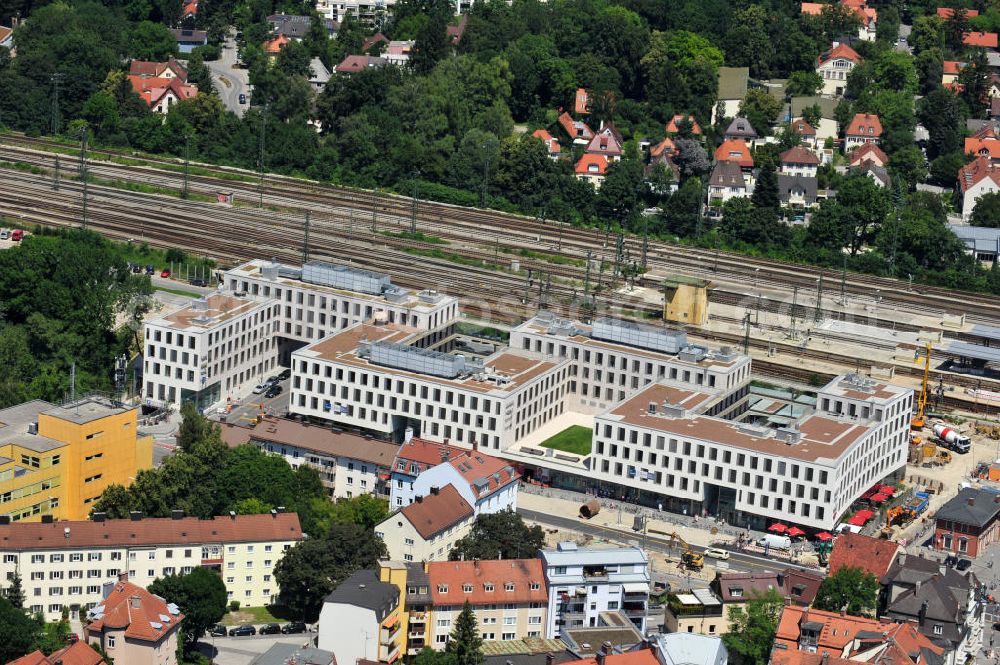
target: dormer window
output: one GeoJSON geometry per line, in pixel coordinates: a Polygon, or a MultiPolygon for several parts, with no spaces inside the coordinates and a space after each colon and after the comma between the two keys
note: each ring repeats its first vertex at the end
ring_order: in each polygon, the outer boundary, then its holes
{"type": "Polygon", "coordinates": [[[540,586],[538,582],[533,582],[529,584],[529,589],[533,591],[536,590],[540,590],[540,586]]]}
{"type": "Polygon", "coordinates": [[[487,592],[493,592],[494,590],[494,584],[488,582],[484,584],[484,590],[487,592]]]}
{"type": "Polygon", "coordinates": [[[943,633],[943,626],[939,625],[935,625],[933,628],[933,631],[935,635],[942,635],[943,633]]]}
{"type": "Polygon", "coordinates": [[[732,587],[729,591],[731,596],[734,598],[739,598],[743,597],[743,589],[739,587],[732,587]]]}
{"type": "Polygon", "coordinates": [[[510,582],[509,582],[505,584],[505,591],[508,592],[513,592],[515,588],[515,587],[514,583],[510,582]]]}
{"type": "Polygon", "coordinates": [[[463,592],[466,593],[472,593],[473,589],[473,585],[467,583],[463,585],[463,592]]]}
{"type": "Polygon", "coordinates": [[[439,584],[438,587],[438,592],[442,594],[444,594],[448,593],[448,585],[446,584],[439,584]]]}

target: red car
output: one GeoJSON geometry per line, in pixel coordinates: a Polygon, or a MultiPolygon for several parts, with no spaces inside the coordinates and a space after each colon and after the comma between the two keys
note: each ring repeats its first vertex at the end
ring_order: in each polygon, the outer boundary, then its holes
{"type": "Polygon", "coordinates": [[[161,271],[160,276],[162,278],[170,278],[172,273],[169,269],[165,269],[161,271]]]}
{"type": "Polygon", "coordinates": [[[79,636],[75,633],[68,633],[65,638],[67,644],[74,644],[79,641],[79,636]]]}
{"type": "Polygon", "coordinates": [[[18,242],[22,240],[24,231],[21,229],[14,229],[11,234],[11,241],[18,242]]]}

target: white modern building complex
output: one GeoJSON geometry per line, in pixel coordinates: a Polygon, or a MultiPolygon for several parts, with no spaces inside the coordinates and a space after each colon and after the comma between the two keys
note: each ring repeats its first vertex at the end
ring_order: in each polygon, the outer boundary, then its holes
{"type": "Polygon", "coordinates": [[[839,376],[819,391],[816,410],[782,429],[756,427],[708,415],[718,396],[663,383],[651,385],[595,419],[592,471],[596,478],[661,495],[668,508],[717,515],[732,523],[762,526],[766,520],[785,520],[819,529],[831,529],[840,515],[871,485],[906,465],[913,390],[876,382],[857,375],[839,376]]]}
{"type": "Polygon", "coordinates": [[[500,351],[480,361],[424,348],[435,334],[426,335],[395,323],[369,323],[357,325],[292,353],[293,380],[290,409],[291,413],[318,418],[401,438],[408,429],[421,438],[495,451],[501,450],[563,412],[570,373],[567,361],[550,361],[509,350],[500,351]]]}
{"type": "Polygon", "coordinates": [[[622,612],[642,634],[646,635],[647,609],[650,585],[649,561],[645,552],[638,547],[616,548],[582,547],[572,542],[560,542],[555,549],[544,549],[539,551],[548,587],[548,602],[546,638],[560,637],[561,631],[577,627],[595,627],[599,625],[599,615],[604,612],[622,612]]]}
{"type": "Polygon", "coordinates": [[[100,604],[106,593],[104,586],[118,581],[121,574],[127,574],[129,580],[144,588],[162,576],[187,573],[197,567],[207,567],[218,571],[226,585],[228,597],[246,606],[262,606],[274,602],[279,590],[273,575],[274,567],[285,551],[304,537],[296,513],[274,512],[262,515],[234,515],[205,520],[177,515],[173,518],[144,518],[136,512],[130,520],[106,520],[98,513],[93,521],[60,521],[0,523],[0,579],[5,586],[16,572],[21,576],[26,608],[33,613],[42,613],[47,620],[58,620],[65,605],[73,618],[86,614],[86,610],[100,604]]]}
{"type": "Polygon", "coordinates": [[[203,408],[239,394],[243,386],[252,385],[277,367],[276,343],[273,336],[277,331],[278,305],[217,293],[198,300],[188,307],[147,323],[144,331],[143,396],[148,403],[159,405],[191,401],[203,408]]]}

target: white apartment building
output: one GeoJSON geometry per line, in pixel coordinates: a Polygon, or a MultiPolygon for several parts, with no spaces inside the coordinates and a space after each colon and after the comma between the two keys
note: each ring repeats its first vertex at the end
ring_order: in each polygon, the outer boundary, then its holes
{"type": "Polygon", "coordinates": [[[217,293],[198,300],[191,305],[164,317],[146,323],[144,329],[143,396],[148,404],[163,405],[194,401],[199,408],[205,408],[226,398],[239,396],[241,389],[260,380],[277,365],[276,345],[272,335],[277,332],[278,305],[217,293]]]}
{"type": "Polygon", "coordinates": [[[270,454],[282,456],[294,470],[304,464],[316,468],[330,497],[334,499],[350,498],[363,494],[372,494],[386,499],[389,493],[388,477],[399,446],[354,433],[342,431],[287,419],[266,416],[253,428],[225,425],[222,431],[223,440],[232,446],[249,443],[270,454]]]}
{"type": "Polygon", "coordinates": [[[396,661],[400,655],[404,639],[403,631],[405,622],[401,621],[400,590],[396,585],[380,580],[374,571],[364,569],[355,572],[342,582],[324,600],[319,619],[317,645],[321,649],[332,652],[339,663],[391,663],[396,661]]]}
{"type": "Polygon", "coordinates": [[[229,599],[238,601],[244,606],[263,606],[274,602],[279,590],[272,571],[285,551],[304,537],[295,513],[272,512],[264,515],[225,516],[207,520],[177,516],[173,518],[142,518],[138,512],[129,520],[106,520],[98,513],[93,521],[27,522],[6,523],[0,517],[0,578],[5,586],[16,572],[20,574],[26,599],[25,607],[33,613],[42,613],[47,620],[58,620],[64,606],[69,608],[72,619],[84,616],[87,610],[101,603],[106,594],[105,586],[117,582],[120,574],[127,573],[130,581],[142,587],[165,575],[188,573],[198,565],[218,570],[225,583],[229,599]]]}
{"type": "Polygon", "coordinates": [[[360,324],[293,352],[290,412],[390,435],[401,441],[407,429],[420,438],[495,451],[502,450],[563,412],[570,376],[569,362],[544,360],[512,350],[502,350],[481,361],[426,349],[437,333],[423,334],[397,323],[360,324]]]}
{"type": "Polygon", "coordinates": [[[521,352],[538,354],[549,359],[569,362],[568,409],[585,413],[601,413],[650,383],[664,379],[687,386],[724,392],[727,396],[712,409],[712,415],[728,413],[741,405],[749,391],[751,361],[749,357],[725,348],[714,350],[688,342],[683,331],[606,317],[597,319],[592,326],[556,318],[547,312],[543,312],[511,331],[510,347],[521,352]]]}
{"type": "Polygon", "coordinates": [[[482,513],[490,514],[509,509],[516,510],[517,495],[519,475],[507,461],[489,455],[478,450],[467,450],[411,438],[400,448],[393,467],[390,483],[390,506],[396,508],[408,505],[418,496],[430,494],[431,488],[452,485],[473,508],[476,516],[482,513]]]}
{"type": "Polygon", "coordinates": [[[837,519],[869,486],[905,467],[913,396],[912,389],[877,382],[858,375],[842,375],[818,391],[817,408],[789,426],[776,430],[751,426],[699,413],[697,406],[712,397],[664,383],[651,385],[596,418],[591,471],[596,479],[661,497],[662,505],[671,510],[720,516],[728,522],[760,528],[774,519],[823,530],[834,528],[837,519]]]}
{"type": "Polygon", "coordinates": [[[389,275],[314,260],[299,268],[261,260],[253,260],[224,273],[224,283],[230,292],[256,300],[268,301],[280,305],[277,316],[278,324],[275,334],[279,339],[279,357],[281,366],[287,366],[290,351],[350,327],[373,319],[427,331],[437,329],[457,318],[459,313],[458,299],[428,289],[417,293],[393,284],[389,275]]]}
{"type": "Polygon", "coordinates": [[[616,548],[579,547],[575,542],[560,542],[555,549],[544,549],[539,551],[548,587],[548,606],[545,638],[555,638],[561,635],[562,630],[577,627],[597,627],[601,612],[622,612],[642,635],[646,634],[648,601],[650,582],[649,561],[644,551],[638,547],[616,548]]]}
{"type": "Polygon", "coordinates": [[[348,13],[367,26],[374,27],[383,25],[391,15],[396,0],[317,0],[316,11],[322,16],[341,24],[348,13]]]}

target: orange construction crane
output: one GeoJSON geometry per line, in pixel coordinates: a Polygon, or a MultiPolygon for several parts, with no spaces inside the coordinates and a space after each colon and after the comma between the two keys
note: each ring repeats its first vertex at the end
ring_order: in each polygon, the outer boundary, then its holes
{"type": "MultiPolygon", "coordinates": [[[[932,351],[932,345],[929,341],[925,343],[924,366],[924,370],[920,393],[919,392],[917,403],[917,410],[915,415],[911,420],[911,428],[917,430],[922,429],[925,424],[925,413],[928,397],[929,374],[932,351]]],[[[915,353],[915,363],[920,361],[919,351],[915,353]]]]}

